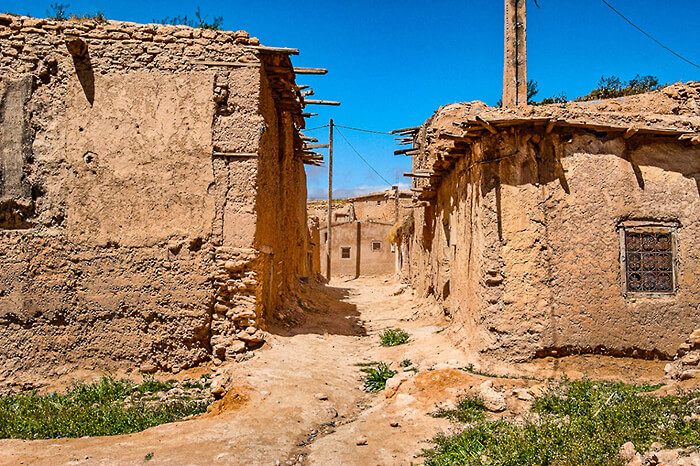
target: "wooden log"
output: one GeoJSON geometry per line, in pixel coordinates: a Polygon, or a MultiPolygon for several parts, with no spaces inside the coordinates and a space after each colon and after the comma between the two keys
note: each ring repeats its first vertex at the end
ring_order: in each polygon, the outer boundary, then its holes
{"type": "Polygon", "coordinates": [[[420,126],[416,127],[414,127],[398,129],[391,131],[390,134],[401,134],[414,133],[420,130],[420,126]]]}
{"type": "Polygon", "coordinates": [[[627,129],[623,135],[623,139],[627,140],[629,139],[639,132],[639,129],[634,127],[631,127],[627,129]]]}
{"type": "Polygon", "coordinates": [[[417,173],[405,172],[404,171],[403,176],[415,178],[429,178],[433,176],[435,174],[429,173],[417,173]]]}
{"type": "Polygon", "coordinates": [[[687,141],[691,142],[691,144],[695,145],[700,144],[700,134],[689,133],[687,134],[683,134],[678,137],[679,141],[687,141]]]}
{"type": "Polygon", "coordinates": [[[498,130],[490,123],[484,120],[481,117],[477,116],[475,118],[478,123],[485,128],[490,132],[493,134],[497,134],[498,130]]]}
{"type": "Polygon", "coordinates": [[[318,116],[318,113],[302,113],[301,115],[305,118],[313,117],[314,116],[318,116]]]}
{"type": "Polygon", "coordinates": [[[317,138],[309,137],[302,135],[301,138],[303,141],[312,142],[318,142],[318,140],[317,138]]]}
{"type": "Polygon", "coordinates": [[[300,93],[302,97],[311,96],[309,95],[314,95],[314,90],[312,89],[307,89],[309,90],[301,91],[300,93]]]}
{"type": "Polygon", "coordinates": [[[305,149],[312,149],[325,148],[329,148],[329,144],[306,144],[305,147],[305,149]]]}
{"type": "Polygon", "coordinates": [[[415,148],[410,148],[406,149],[402,149],[394,151],[394,155],[399,155],[415,153],[416,154],[420,153],[420,150],[415,148]]]}
{"type": "Polygon", "coordinates": [[[342,103],[335,101],[318,100],[304,99],[304,103],[306,104],[317,105],[325,105],[338,106],[342,103]]]}
{"type": "Polygon", "coordinates": [[[298,67],[294,67],[294,71],[296,74],[305,75],[324,75],[328,73],[327,69],[320,68],[298,67]]]}
{"type": "Polygon", "coordinates": [[[299,50],[294,48],[278,47],[274,47],[258,45],[258,46],[245,45],[244,48],[254,50],[273,53],[278,53],[290,55],[299,55],[299,50]]]}
{"type": "Polygon", "coordinates": [[[556,124],[556,119],[552,119],[548,121],[545,132],[546,134],[550,134],[553,130],[556,124]]]}

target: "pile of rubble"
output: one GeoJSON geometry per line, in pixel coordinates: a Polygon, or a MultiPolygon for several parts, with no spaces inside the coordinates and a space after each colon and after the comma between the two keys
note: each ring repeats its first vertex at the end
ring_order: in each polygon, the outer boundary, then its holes
{"type": "Polygon", "coordinates": [[[691,379],[700,379],[700,329],[696,329],[690,336],[686,342],[681,345],[678,350],[676,359],[665,366],[666,377],[672,379],[686,380],[691,379]]]}

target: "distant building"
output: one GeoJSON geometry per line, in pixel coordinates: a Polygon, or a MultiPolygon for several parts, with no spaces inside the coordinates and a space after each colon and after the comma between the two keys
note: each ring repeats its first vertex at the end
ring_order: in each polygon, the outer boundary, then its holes
{"type": "MultiPolygon", "coordinates": [[[[344,276],[355,277],[371,275],[386,275],[395,273],[399,270],[397,248],[389,239],[390,233],[395,224],[411,212],[411,203],[412,195],[407,191],[388,191],[381,193],[373,193],[334,202],[332,210],[332,218],[331,271],[333,276],[344,276]]],[[[313,251],[312,265],[317,257],[321,274],[327,276],[326,250],[328,237],[326,202],[316,201],[309,203],[308,209],[310,218],[319,218],[319,244],[313,251]]]]}

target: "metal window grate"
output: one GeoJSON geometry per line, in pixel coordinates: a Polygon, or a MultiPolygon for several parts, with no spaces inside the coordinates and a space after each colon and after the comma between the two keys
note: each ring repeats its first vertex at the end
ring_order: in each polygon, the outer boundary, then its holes
{"type": "Polygon", "coordinates": [[[652,293],[657,292],[666,293],[673,292],[674,288],[673,277],[673,245],[671,233],[633,232],[627,231],[625,235],[626,269],[626,276],[627,290],[631,292],[637,292],[652,293]]]}

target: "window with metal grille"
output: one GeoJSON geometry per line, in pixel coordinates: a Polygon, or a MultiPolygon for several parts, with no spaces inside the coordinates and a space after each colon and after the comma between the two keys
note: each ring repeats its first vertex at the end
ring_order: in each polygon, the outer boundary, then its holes
{"type": "Polygon", "coordinates": [[[350,259],[351,253],[351,248],[349,247],[341,247],[341,258],[344,259],[350,259]]]}
{"type": "Polygon", "coordinates": [[[675,229],[667,226],[646,226],[642,227],[623,227],[621,240],[622,252],[622,267],[625,293],[660,293],[667,294],[675,292],[675,229]]]}

